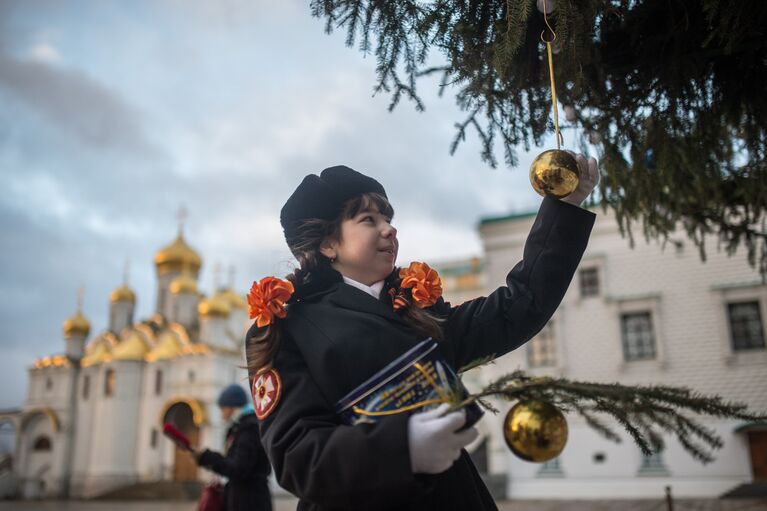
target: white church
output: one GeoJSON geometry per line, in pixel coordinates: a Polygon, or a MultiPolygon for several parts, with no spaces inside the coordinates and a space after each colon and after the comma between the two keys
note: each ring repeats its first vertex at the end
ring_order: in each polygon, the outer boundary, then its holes
{"type": "Polygon", "coordinates": [[[20,413],[13,418],[16,428],[16,454],[13,464],[15,493],[24,498],[48,498],[57,497],[90,498],[115,489],[149,481],[195,481],[205,477],[188,454],[175,448],[162,434],[163,423],[170,422],[187,434],[195,445],[221,449],[225,432],[217,412],[216,399],[222,387],[235,382],[247,387],[247,372],[243,369],[244,335],[249,324],[246,301],[231,288],[223,288],[206,298],[199,292],[197,279],[203,260],[185,241],[180,229],[176,240],[156,253],[154,260],[157,276],[156,311],[149,319],[134,320],[135,293],[126,285],[114,289],[109,298],[109,324],[106,330],[90,337],[91,325],[80,309],[62,325],[66,352],[37,360],[29,370],[28,396],[20,413]]]}

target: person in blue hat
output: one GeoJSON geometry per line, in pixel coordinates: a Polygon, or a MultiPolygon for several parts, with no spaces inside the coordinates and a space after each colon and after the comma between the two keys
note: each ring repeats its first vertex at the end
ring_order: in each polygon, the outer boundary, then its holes
{"type": "Polygon", "coordinates": [[[224,510],[229,511],[272,511],[271,495],[268,484],[268,476],[272,470],[260,439],[258,423],[252,403],[245,390],[239,385],[233,383],[222,390],[217,401],[223,421],[231,423],[227,430],[224,455],[208,449],[194,453],[198,464],[226,478],[224,493],[224,510]]]}

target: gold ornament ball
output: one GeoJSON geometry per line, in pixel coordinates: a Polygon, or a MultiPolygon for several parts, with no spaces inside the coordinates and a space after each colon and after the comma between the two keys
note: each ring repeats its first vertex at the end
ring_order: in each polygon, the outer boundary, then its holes
{"type": "Polygon", "coordinates": [[[565,446],[568,435],[568,427],[564,415],[554,406],[544,401],[526,401],[518,403],[510,409],[505,418],[503,430],[505,441],[512,452],[522,460],[534,462],[544,462],[552,459],[559,455],[565,446]]]}
{"type": "Polygon", "coordinates": [[[554,149],[545,151],[537,156],[530,167],[530,180],[533,187],[540,195],[558,198],[566,197],[578,187],[580,174],[575,157],[567,151],[554,149]]]}

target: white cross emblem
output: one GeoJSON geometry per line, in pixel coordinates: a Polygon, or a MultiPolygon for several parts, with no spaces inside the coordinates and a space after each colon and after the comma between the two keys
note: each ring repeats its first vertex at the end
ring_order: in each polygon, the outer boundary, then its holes
{"type": "Polygon", "coordinates": [[[279,400],[281,393],[281,380],[276,370],[272,368],[258,373],[253,383],[252,394],[257,417],[262,420],[268,416],[274,408],[279,400]]]}

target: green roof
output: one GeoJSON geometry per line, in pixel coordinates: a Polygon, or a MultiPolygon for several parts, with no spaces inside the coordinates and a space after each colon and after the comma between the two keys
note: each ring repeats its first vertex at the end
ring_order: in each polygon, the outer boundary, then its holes
{"type": "Polygon", "coordinates": [[[537,211],[530,211],[532,212],[513,213],[505,216],[489,217],[481,218],[479,223],[480,227],[485,225],[502,222],[516,220],[524,219],[534,217],[537,215],[537,211]]]}
{"type": "Polygon", "coordinates": [[[479,264],[473,265],[470,263],[458,266],[446,267],[440,267],[436,265],[439,274],[446,276],[458,276],[477,273],[481,272],[483,268],[483,263],[480,262],[479,264]]]}

